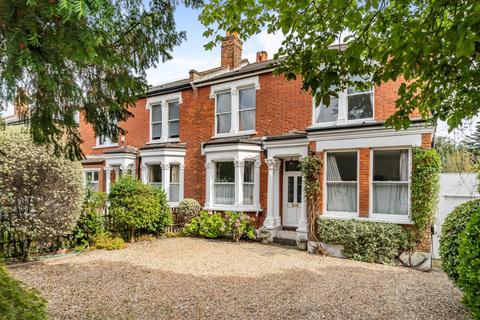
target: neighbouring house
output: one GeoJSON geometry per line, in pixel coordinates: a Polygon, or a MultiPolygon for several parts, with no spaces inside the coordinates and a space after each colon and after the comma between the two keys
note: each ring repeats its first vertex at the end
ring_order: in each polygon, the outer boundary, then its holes
{"type": "Polygon", "coordinates": [[[131,111],[135,115],[126,122],[118,124],[127,131],[116,142],[104,137],[96,137],[91,127],[82,120],[80,124],[83,151],[86,156],[83,165],[86,177],[97,190],[109,192],[113,180],[125,171],[131,171],[145,182],[161,186],[165,189],[171,206],[175,207],[184,198],[196,198],[207,210],[247,212],[256,218],[256,226],[271,230],[289,230],[297,240],[307,239],[307,216],[299,160],[313,152],[323,159],[321,206],[321,214],[333,218],[353,218],[410,225],[410,175],[412,168],[412,147],[419,146],[430,149],[435,128],[415,118],[409,130],[397,131],[384,127],[384,122],[394,111],[400,81],[386,83],[363,92],[352,88],[339,93],[339,98],[331,99],[329,107],[316,106],[310,93],[303,91],[301,79],[289,81],[272,73],[275,60],[269,60],[265,51],[258,52],[255,63],[242,59],[242,41],[235,35],[227,35],[221,46],[220,67],[205,71],[190,70],[188,78],[152,87],[131,111]]]}

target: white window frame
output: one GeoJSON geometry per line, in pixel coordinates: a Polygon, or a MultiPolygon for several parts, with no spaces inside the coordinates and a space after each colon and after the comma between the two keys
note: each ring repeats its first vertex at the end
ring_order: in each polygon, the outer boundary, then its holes
{"type": "Polygon", "coordinates": [[[171,181],[169,181],[169,185],[168,200],[171,203],[177,203],[181,200],[180,197],[180,184],[181,186],[180,176],[181,164],[177,162],[171,162],[170,165],[169,177],[167,178],[171,181]],[[178,187],[178,189],[179,199],[176,201],[171,200],[171,189],[172,185],[177,185],[178,187]],[[172,166],[178,166],[178,182],[173,183],[171,179],[172,171],[172,166]]]}
{"type": "Polygon", "coordinates": [[[98,180],[94,182],[98,185],[98,191],[102,191],[100,189],[100,169],[96,169],[90,168],[88,169],[84,169],[83,172],[84,172],[83,179],[84,188],[88,187],[87,186],[87,175],[88,173],[92,173],[92,176],[96,171],[98,174],[98,180]]]}
{"type": "Polygon", "coordinates": [[[146,164],[147,168],[147,172],[146,183],[157,187],[163,187],[163,179],[164,181],[163,172],[162,163],[158,162],[150,162],[146,164]],[[150,167],[152,166],[159,166],[160,168],[162,177],[161,178],[162,181],[160,182],[154,182],[150,181],[150,167]]]}
{"type": "Polygon", "coordinates": [[[96,148],[114,147],[119,146],[118,142],[112,142],[110,138],[105,136],[105,143],[101,144],[100,141],[100,137],[96,137],[96,148]]]}
{"type": "Polygon", "coordinates": [[[360,180],[360,153],[358,149],[342,149],[340,150],[329,150],[324,152],[324,157],[323,162],[324,160],[323,185],[323,215],[327,217],[353,218],[359,217],[360,205],[360,194],[359,190],[360,188],[359,184],[360,180]],[[341,153],[343,152],[355,152],[357,155],[357,178],[356,182],[357,190],[357,198],[356,196],[357,204],[356,206],[357,210],[356,212],[347,212],[331,211],[327,211],[328,192],[327,191],[327,169],[328,171],[327,157],[328,153],[341,153]]]}
{"type": "MultiPolygon", "coordinates": [[[[214,168],[213,190],[214,193],[213,198],[213,204],[217,206],[233,206],[235,203],[235,188],[237,183],[235,175],[235,163],[234,159],[230,159],[232,160],[221,160],[215,161],[213,162],[214,168]],[[234,191],[234,196],[233,200],[231,204],[217,203],[215,201],[215,190],[217,186],[218,185],[233,185],[234,191]],[[217,182],[217,165],[220,163],[231,163],[233,164],[234,172],[234,177],[233,182],[217,182]]],[[[243,185],[242,183],[242,187],[243,189],[243,185]]],[[[243,198],[242,201],[243,203],[243,198]]]]}
{"type": "Polygon", "coordinates": [[[149,140],[148,144],[164,143],[169,142],[179,142],[181,137],[173,138],[169,138],[169,122],[170,124],[169,115],[168,104],[172,102],[178,102],[179,106],[179,116],[178,120],[179,126],[179,136],[180,134],[180,118],[181,106],[183,102],[181,92],[176,92],[174,93],[151,97],[147,98],[146,109],[149,110],[149,140]],[[153,140],[152,129],[152,106],[161,104],[162,116],[162,131],[160,139],[153,140]]]}
{"type": "Polygon", "coordinates": [[[252,108],[240,110],[240,91],[245,90],[251,89],[255,90],[255,87],[253,86],[248,86],[246,87],[242,87],[238,88],[238,100],[239,104],[238,115],[238,123],[239,133],[250,132],[255,132],[257,123],[256,124],[257,104],[257,100],[255,95],[255,104],[254,108],[252,108]],[[244,130],[240,130],[240,116],[242,112],[252,112],[250,111],[255,111],[254,126],[254,128],[252,129],[244,130]]]}
{"type": "MultiPolygon", "coordinates": [[[[369,197],[369,218],[380,221],[395,223],[408,224],[412,224],[411,215],[411,184],[412,162],[412,150],[411,146],[393,146],[395,147],[374,148],[370,149],[370,170],[369,197]],[[382,214],[373,212],[373,187],[374,183],[373,178],[373,166],[374,162],[373,153],[375,151],[380,151],[383,150],[408,150],[408,181],[403,183],[408,184],[408,205],[407,210],[408,214],[404,215],[382,214]]],[[[397,182],[400,184],[401,182],[397,182]]]]}
{"type": "Polygon", "coordinates": [[[235,131],[233,127],[233,103],[234,95],[231,90],[225,90],[223,91],[219,91],[215,93],[215,136],[227,136],[233,134],[235,131]],[[224,94],[228,94],[229,92],[230,96],[231,104],[230,108],[230,112],[225,112],[219,113],[218,110],[218,95],[224,94]],[[218,133],[218,116],[221,115],[227,115],[225,114],[230,114],[230,131],[228,132],[222,133],[218,133]]]}
{"type": "Polygon", "coordinates": [[[163,125],[164,121],[163,116],[163,108],[161,103],[157,103],[159,104],[152,104],[150,107],[150,141],[161,141],[163,137],[163,125]],[[161,121],[153,121],[153,109],[157,107],[159,107],[162,115],[162,117],[161,121]],[[159,127],[161,128],[160,137],[159,139],[154,139],[153,136],[153,126],[158,124],[162,125],[159,127]]]}
{"type": "Polygon", "coordinates": [[[255,200],[253,198],[251,204],[245,204],[245,187],[246,185],[253,186],[253,195],[255,195],[255,160],[249,160],[247,159],[243,161],[244,163],[244,170],[245,168],[245,163],[248,162],[252,163],[253,165],[253,181],[251,182],[245,182],[245,171],[244,174],[241,178],[242,180],[243,196],[243,200],[242,200],[245,205],[253,205],[255,200]]]}
{"type": "MultiPolygon", "coordinates": [[[[317,106],[314,99],[316,98],[312,97],[312,127],[327,127],[335,125],[340,125],[361,123],[368,122],[375,122],[375,89],[373,85],[371,91],[367,91],[359,93],[349,94],[347,92],[348,89],[338,92],[338,112],[336,121],[320,122],[316,122],[316,116],[317,106]],[[372,95],[372,117],[359,119],[348,120],[348,97],[355,95],[365,94],[368,93],[372,95]]],[[[318,106],[319,109],[321,106],[318,106]]]]}
{"type": "MultiPolygon", "coordinates": [[[[224,83],[212,85],[211,88],[210,98],[214,100],[215,107],[214,128],[213,137],[224,137],[240,135],[256,134],[257,122],[255,118],[255,129],[241,131],[239,130],[240,118],[239,102],[240,98],[239,90],[254,88],[256,91],[260,89],[259,80],[258,76],[251,77],[233,81],[224,83]],[[217,123],[217,94],[228,92],[229,91],[231,95],[231,121],[230,132],[224,133],[217,133],[218,124],[217,123]]],[[[256,98],[255,105],[255,110],[257,110],[258,102],[256,98]]],[[[241,111],[247,111],[246,109],[241,111]]]]}
{"type": "Polygon", "coordinates": [[[180,131],[180,105],[177,99],[175,99],[173,100],[167,101],[167,117],[168,115],[167,123],[168,121],[167,130],[168,134],[167,138],[168,140],[172,140],[179,139],[180,131]],[[170,119],[169,114],[170,116],[170,108],[169,108],[171,103],[174,103],[177,102],[179,111],[178,114],[178,118],[174,119],[170,119]],[[170,137],[170,126],[171,122],[177,122],[178,124],[178,137],[170,137]]]}

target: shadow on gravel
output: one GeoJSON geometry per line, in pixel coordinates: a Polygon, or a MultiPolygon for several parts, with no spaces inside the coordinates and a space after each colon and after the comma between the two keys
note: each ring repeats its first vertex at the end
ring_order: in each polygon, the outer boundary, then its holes
{"type": "Polygon", "coordinates": [[[292,269],[285,272],[261,277],[217,276],[195,276],[149,269],[126,263],[93,262],[87,266],[67,261],[53,265],[40,263],[12,269],[14,276],[39,289],[49,301],[49,311],[52,319],[242,319],[434,319],[464,319],[465,312],[459,302],[460,292],[438,273],[395,273],[390,269],[375,272],[359,267],[340,268],[326,267],[324,276],[304,269],[292,269]]]}

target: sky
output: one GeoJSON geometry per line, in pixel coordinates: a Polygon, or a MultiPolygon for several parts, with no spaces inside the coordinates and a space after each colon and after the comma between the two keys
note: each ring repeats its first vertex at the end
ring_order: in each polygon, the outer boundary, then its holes
{"type": "MultiPolygon", "coordinates": [[[[180,46],[176,47],[172,53],[173,59],[164,63],[160,63],[156,66],[147,70],[147,80],[150,85],[155,85],[180,79],[187,78],[189,70],[194,69],[200,71],[220,66],[220,48],[218,46],[211,50],[205,50],[204,45],[209,41],[201,34],[205,31],[205,27],[198,21],[198,16],[201,10],[194,10],[180,6],[175,13],[175,19],[178,31],[186,31],[187,38],[180,46]]],[[[283,34],[268,34],[266,30],[244,42],[242,56],[252,62],[256,60],[256,52],[264,50],[267,51],[269,57],[273,57],[273,54],[277,52],[283,39],[283,34]]],[[[448,135],[457,140],[462,140],[465,135],[470,133],[474,127],[475,121],[468,121],[464,127],[459,129],[452,133],[448,133],[448,126],[444,123],[439,123],[437,130],[437,135],[448,135]]],[[[3,115],[11,115],[13,111],[10,107],[3,115]]]]}

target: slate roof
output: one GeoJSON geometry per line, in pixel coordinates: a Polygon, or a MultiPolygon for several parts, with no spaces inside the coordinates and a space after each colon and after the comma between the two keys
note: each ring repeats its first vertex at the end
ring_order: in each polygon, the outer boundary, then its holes
{"type": "Polygon", "coordinates": [[[122,146],[120,147],[108,150],[103,152],[105,154],[111,154],[124,153],[135,154],[137,153],[137,149],[133,147],[126,146],[122,146]]]}

